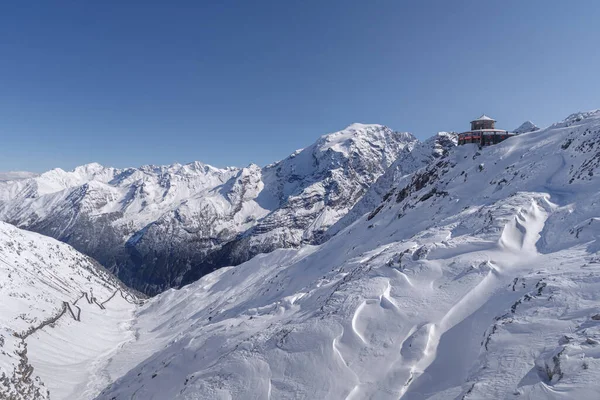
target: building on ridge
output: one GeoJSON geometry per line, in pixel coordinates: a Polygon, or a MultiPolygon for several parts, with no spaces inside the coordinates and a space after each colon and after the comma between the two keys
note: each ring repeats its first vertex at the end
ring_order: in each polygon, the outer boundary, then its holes
{"type": "Polygon", "coordinates": [[[517,134],[515,134],[495,127],[496,120],[484,114],[477,119],[472,121],[471,122],[471,130],[466,132],[460,133],[458,139],[458,144],[462,145],[470,143],[475,143],[480,145],[478,146],[486,146],[496,144],[501,142],[517,134]]]}

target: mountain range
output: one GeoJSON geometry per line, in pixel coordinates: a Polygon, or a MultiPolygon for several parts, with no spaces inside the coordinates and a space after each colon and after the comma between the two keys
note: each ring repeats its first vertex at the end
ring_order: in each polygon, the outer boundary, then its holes
{"type": "Polygon", "coordinates": [[[314,144],[264,168],[254,165],[243,168],[217,168],[197,162],[184,165],[154,166],[120,169],[88,164],[69,172],[56,169],[28,179],[0,182],[0,220],[61,240],[97,260],[131,287],[152,295],[169,288],[187,284],[220,267],[239,264],[258,254],[284,247],[296,247],[302,244],[318,242],[330,226],[343,217],[366,192],[370,186],[396,159],[403,150],[409,151],[418,141],[409,133],[395,132],[382,125],[353,124],[344,130],[323,136],[314,144]]]}
{"type": "Polygon", "coordinates": [[[0,222],[0,317],[0,398],[69,400],[184,399],[532,399],[595,399],[600,391],[600,235],[600,190],[600,110],[576,113],[545,129],[531,129],[494,146],[456,145],[456,134],[442,132],[423,142],[379,125],[352,125],[345,130],[321,137],[316,143],[270,166],[218,169],[200,163],[119,170],[92,164],[67,172],[56,170],[35,177],[0,183],[0,216],[14,225],[0,222]],[[149,298],[125,286],[93,258],[139,289],[156,296],[149,298]]]}

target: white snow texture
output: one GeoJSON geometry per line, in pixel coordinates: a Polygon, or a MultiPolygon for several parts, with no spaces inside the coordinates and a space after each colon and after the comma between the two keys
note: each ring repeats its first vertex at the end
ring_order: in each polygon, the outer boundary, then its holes
{"type": "MultiPolygon", "coordinates": [[[[547,128],[520,134],[501,143],[480,149],[474,144],[454,147],[455,136],[445,133],[401,151],[399,157],[355,205],[354,209],[335,219],[324,243],[277,250],[259,255],[238,266],[222,268],[181,289],[171,289],[139,305],[136,297],[74,250],[50,239],[0,223],[1,317],[4,337],[0,367],[8,375],[17,369],[22,341],[12,334],[25,331],[59,310],[62,300],[72,303],[85,292],[102,301],[119,292],[103,308],[81,299],[81,321],[66,316],[26,337],[28,361],[39,380],[33,386],[49,388],[51,399],[146,399],[150,400],[231,399],[598,399],[600,362],[600,112],[577,113],[547,128]]],[[[335,152],[343,152],[344,133],[326,143],[335,152]]],[[[81,176],[105,171],[89,165],[81,176]]]]}

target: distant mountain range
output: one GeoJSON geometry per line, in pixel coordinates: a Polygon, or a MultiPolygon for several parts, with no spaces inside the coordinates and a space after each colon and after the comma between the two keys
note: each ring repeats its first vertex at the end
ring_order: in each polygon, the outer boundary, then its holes
{"type": "Polygon", "coordinates": [[[130,286],[151,295],[191,282],[220,267],[239,264],[258,254],[279,248],[319,242],[329,227],[345,215],[370,187],[402,153],[410,150],[419,142],[411,134],[393,131],[382,125],[353,124],[344,130],[323,136],[314,144],[264,168],[254,165],[243,168],[218,169],[198,162],[185,165],[153,166],[119,169],[89,163],[69,172],[57,169],[29,178],[0,183],[0,220],[61,240],[96,259],[130,286]]]}

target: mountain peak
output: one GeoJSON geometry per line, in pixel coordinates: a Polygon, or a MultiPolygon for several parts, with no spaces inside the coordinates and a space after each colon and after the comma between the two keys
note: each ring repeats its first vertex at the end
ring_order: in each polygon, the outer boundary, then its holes
{"type": "Polygon", "coordinates": [[[326,134],[322,135],[319,141],[324,141],[328,143],[333,142],[338,143],[348,139],[364,135],[370,132],[378,131],[386,129],[390,129],[382,125],[374,124],[353,123],[349,125],[345,128],[341,130],[326,134]]]}
{"type": "Polygon", "coordinates": [[[355,131],[368,129],[371,128],[384,128],[385,126],[378,124],[367,124],[355,122],[347,126],[344,130],[355,130],[355,131]]]}
{"type": "Polygon", "coordinates": [[[528,120],[529,121],[526,121],[513,131],[518,134],[532,132],[539,130],[540,128],[535,125],[535,124],[528,120]]]}
{"type": "Polygon", "coordinates": [[[361,147],[362,143],[372,145],[381,142],[382,145],[392,142],[399,142],[406,143],[416,141],[416,138],[411,134],[407,132],[395,132],[386,126],[378,124],[372,124],[354,123],[342,130],[324,135],[317,141],[316,146],[322,151],[330,150],[348,155],[351,147],[356,146],[361,147]],[[356,144],[361,141],[361,145],[356,144]]]}
{"type": "Polygon", "coordinates": [[[105,167],[100,164],[96,162],[92,162],[77,167],[72,171],[76,173],[92,174],[97,173],[105,169],[105,167]]]}

